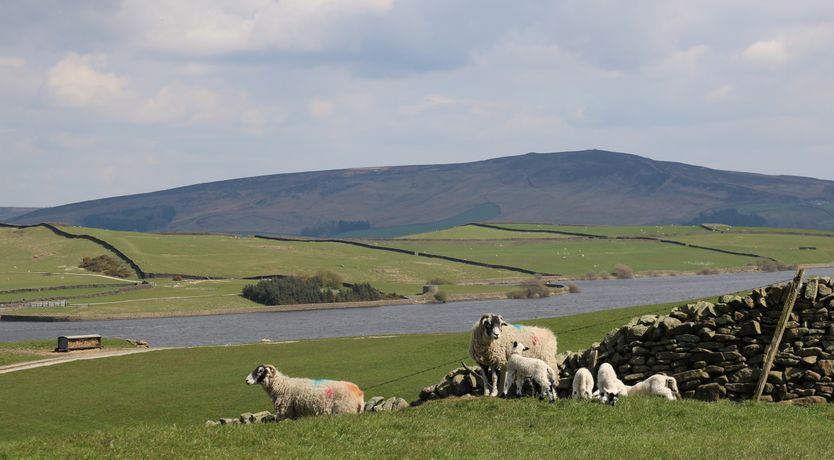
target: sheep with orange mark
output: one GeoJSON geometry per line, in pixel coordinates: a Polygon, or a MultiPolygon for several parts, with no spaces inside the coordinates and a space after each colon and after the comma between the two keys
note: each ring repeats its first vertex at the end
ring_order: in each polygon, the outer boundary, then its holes
{"type": "Polygon", "coordinates": [[[524,352],[524,356],[541,359],[553,369],[558,369],[556,362],[557,344],[557,337],[548,329],[539,327],[516,325],[505,322],[500,315],[487,313],[473,326],[470,344],[470,355],[481,367],[481,377],[484,383],[484,395],[498,396],[498,389],[503,387],[507,370],[507,362],[513,347],[513,342],[518,341],[529,346],[529,351],[524,352]]]}
{"type": "Polygon", "coordinates": [[[345,413],[356,414],[361,413],[364,408],[364,393],[353,382],[288,377],[269,364],[261,364],[246,376],[245,382],[251,385],[260,383],[272,400],[278,419],[295,419],[305,416],[341,414],[345,413]]]}

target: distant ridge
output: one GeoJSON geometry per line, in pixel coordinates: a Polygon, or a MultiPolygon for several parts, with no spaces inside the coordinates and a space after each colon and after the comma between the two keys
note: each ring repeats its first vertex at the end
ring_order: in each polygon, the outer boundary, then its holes
{"type": "Polygon", "coordinates": [[[200,184],[149,193],[102,199],[37,210],[7,220],[18,223],[53,222],[120,230],[149,231],[254,233],[359,236],[368,235],[393,236],[448,227],[472,221],[534,222],[576,224],[630,225],[724,223],[734,225],[760,225],[834,230],[834,182],[817,179],[724,171],[673,162],[657,161],[631,154],[594,150],[556,153],[531,153],[468,163],[350,169],[271,175],[200,184]]]}

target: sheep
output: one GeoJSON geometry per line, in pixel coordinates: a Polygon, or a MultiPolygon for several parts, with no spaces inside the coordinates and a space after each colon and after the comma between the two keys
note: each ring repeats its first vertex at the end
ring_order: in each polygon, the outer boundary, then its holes
{"type": "Polygon", "coordinates": [[[344,381],[322,380],[315,380],[303,378],[291,378],[278,371],[272,364],[261,364],[245,377],[245,382],[250,385],[260,383],[272,400],[275,408],[277,419],[296,419],[303,416],[340,414],[345,413],[358,414],[364,411],[364,393],[353,383],[344,381]]]}
{"type": "Polygon", "coordinates": [[[572,398],[580,400],[585,400],[592,399],[592,393],[594,384],[594,380],[592,374],[588,369],[583,367],[576,371],[573,378],[572,387],[572,398]]]}
{"type": "Polygon", "coordinates": [[[511,382],[515,381],[516,389],[516,394],[520,397],[523,382],[525,378],[530,378],[540,389],[540,399],[544,399],[547,396],[552,403],[556,398],[556,382],[558,382],[558,375],[551,366],[539,359],[521,356],[524,351],[531,349],[515,340],[507,360],[507,371],[502,394],[506,396],[510,386],[511,382]]]}
{"type": "Polygon", "coordinates": [[[611,364],[607,363],[603,363],[598,369],[597,380],[597,390],[594,394],[601,402],[612,405],[615,405],[619,397],[627,395],[628,387],[618,378],[611,364]]]}
{"type": "Polygon", "coordinates": [[[640,395],[650,395],[661,396],[669,400],[675,400],[680,398],[680,396],[675,378],[667,376],[663,374],[655,374],[645,380],[627,388],[625,396],[640,395]]]}
{"type": "Polygon", "coordinates": [[[543,328],[514,325],[505,322],[500,315],[487,313],[473,326],[470,344],[470,355],[481,367],[481,377],[484,383],[484,395],[497,396],[499,385],[503,385],[506,375],[506,362],[513,342],[518,341],[529,344],[531,348],[527,356],[538,358],[544,361],[552,368],[556,369],[557,338],[552,331],[543,328]],[[490,379],[486,380],[489,372],[490,379]]]}

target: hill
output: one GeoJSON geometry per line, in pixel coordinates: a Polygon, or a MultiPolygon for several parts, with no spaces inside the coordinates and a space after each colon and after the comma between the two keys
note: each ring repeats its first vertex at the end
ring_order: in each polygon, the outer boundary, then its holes
{"type": "Polygon", "coordinates": [[[522,155],[461,164],[385,167],[282,174],[214,182],[149,193],[96,200],[38,210],[13,219],[17,223],[54,222],[117,230],[198,232],[265,233],[332,235],[394,236],[446,228],[471,221],[484,221],[638,225],[714,222],[738,225],[834,229],[834,182],[809,178],[722,171],[679,163],[656,161],[635,155],[596,150],[522,155]]]}
{"type": "Polygon", "coordinates": [[[0,207],[0,222],[9,221],[16,217],[38,210],[39,208],[10,207],[0,207]]]}

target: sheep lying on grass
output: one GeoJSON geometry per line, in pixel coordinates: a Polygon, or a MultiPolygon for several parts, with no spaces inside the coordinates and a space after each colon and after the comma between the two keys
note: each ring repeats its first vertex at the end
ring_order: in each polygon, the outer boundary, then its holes
{"type": "Polygon", "coordinates": [[[619,397],[627,395],[628,388],[617,376],[611,364],[607,363],[603,363],[599,368],[597,376],[597,385],[598,389],[595,394],[601,402],[612,405],[615,405],[619,397]]]}
{"type": "Polygon", "coordinates": [[[627,388],[625,396],[641,395],[660,396],[670,400],[680,399],[680,396],[675,378],[660,374],[655,374],[645,380],[627,388]]]}
{"type": "Polygon", "coordinates": [[[470,356],[481,366],[484,385],[484,395],[497,396],[499,385],[503,385],[505,379],[507,361],[513,342],[518,341],[529,345],[530,349],[526,356],[541,359],[552,368],[556,368],[557,339],[553,332],[545,328],[512,325],[504,321],[500,315],[489,313],[482,316],[480,320],[473,326],[470,344],[470,356]],[[489,371],[490,379],[486,378],[489,371]]]}
{"type": "Polygon", "coordinates": [[[583,367],[583,368],[578,369],[573,378],[572,387],[572,398],[580,400],[587,400],[592,399],[592,393],[594,384],[594,380],[592,374],[588,369],[583,367]]]}
{"type": "Polygon", "coordinates": [[[524,379],[529,378],[540,388],[540,399],[549,398],[550,402],[556,401],[556,385],[558,381],[558,375],[551,366],[539,359],[521,356],[523,352],[529,350],[530,348],[514,340],[507,362],[507,372],[503,389],[503,394],[505,397],[510,386],[511,382],[515,381],[516,391],[516,395],[520,396],[522,392],[521,390],[524,379]]]}
{"type": "Polygon", "coordinates": [[[349,413],[356,414],[364,411],[364,393],[353,383],[344,381],[322,380],[315,380],[303,378],[291,378],[279,372],[274,366],[267,364],[261,364],[246,376],[245,382],[251,385],[260,383],[272,400],[274,404],[277,419],[295,419],[305,416],[349,413]]]}

